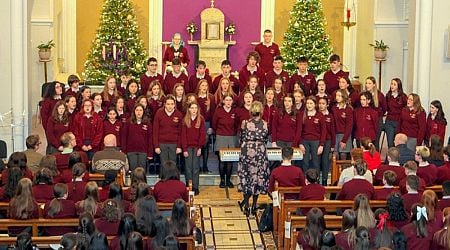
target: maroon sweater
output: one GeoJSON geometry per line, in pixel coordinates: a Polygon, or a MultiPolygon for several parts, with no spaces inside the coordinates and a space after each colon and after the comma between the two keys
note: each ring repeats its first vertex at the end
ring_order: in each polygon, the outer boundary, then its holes
{"type": "Polygon", "coordinates": [[[295,83],[299,84],[303,90],[306,97],[307,96],[314,95],[317,91],[317,85],[316,81],[315,76],[312,72],[307,72],[307,74],[303,76],[298,73],[298,71],[292,75],[289,82],[289,89],[286,90],[289,92],[293,92],[293,88],[295,83]]]}
{"type": "Polygon", "coordinates": [[[142,74],[140,78],[141,92],[142,95],[146,95],[149,87],[152,81],[157,80],[162,84],[164,80],[163,76],[161,74],[157,73],[156,72],[156,76],[148,76],[144,73],[145,74],[142,74]]]}
{"type": "Polygon", "coordinates": [[[202,77],[204,78],[197,78],[197,76],[195,72],[194,74],[190,76],[188,82],[188,86],[185,90],[185,93],[195,93],[196,90],[198,86],[198,82],[202,79],[206,79],[208,83],[208,87],[212,85],[212,79],[210,75],[205,73],[206,74],[202,77]]]}
{"type": "Polygon", "coordinates": [[[284,85],[285,91],[288,91],[289,84],[290,78],[289,80],[289,75],[286,71],[282,70],[280,74],[277,74],[274,70],[270,69],[272,70],[266,71],[266,79],[265,88],[267,91],[267,88],[272,87],[275,80],[275,79],[280,78],[281,78],[282,82],[283,87],[284,85]]]}
{"type": "Polygon", "coordinates": [[[196,99],[200,108],[200,112],[206,121],[211,121],[215,110],[216,109],[216,105],[214,96],[212,94],[208,94],[208,97],[196,97],[196,99]],[[209,100],[209,110],[207,104],[207,103],[209,100]]]}
{"type": "Polygon", "coordinates": [[[160,99],[154,100],[156,99],[150,98],[148,100],[148,109],[150,110],[152,118],[154,117],[158,109],[162,108],[164,106],[165,98],[163,97],[160,99]]]}
{"type": "Polygon", "coordinates": [[[181,46],[180,46],[177,51],[174,47],[171,46],[167,47],[164,53],[163,60],[162,60],[164,65],[167,61],[171,62],[175,57],[178,57],[181,61],[183,63],[189,64],[190,60],[187,49],[185,47],[181,46]]]}
{"type": "Polygon", "coordinates": [[[428,144],[432,135],[437,135],[441,138],[441,142],[444,143],[445,141],[446,122],[442,121],[433,120],[431,117],[431,115],[428,115],[426,123],[426,127],[425,140],[426,144],[428,144]]]}
{"type": "Polygon", "coordinates": [[[353,109],[347,105],[345,108],[340,108],[337,106],[333,106],[332,108],[332,112],[334,119],[335,126],[335,130],[336,134],[343,134],[343,139],[339,142],[347,143],[348,138],[351,136],[353,126],[354,122],[354,116],[353,109]]]}
{"type": "Polygon", "coordinates": [[[45,132],[46,134],[47,140],[53,147],[57,148],[61,145],[60,140],[61,136],[66,132],[70,131],[69,121],[67,124],[55,121],[53,118],[49,118],[47,125],[47,128],[45,132]]]}
{"type": "Polygon", "coordinates": [[[113,236],[117,235],[118,231],[119,223],[120,221],[118,220],[110,222],[107,219],[103,217],[97,219],[96,218],[94,222],[97,230],[103,233],[107,236],[113,236]]]}
{"type": "Polygon", "coordinates": [[[353,178],[353,179],[347,182],[343,185],[341,190],[338,195],[337,199],[340,200],[353,200],[357,195],[361,193],[366,195],[367,196],[369,200],[374,198],[375,196],[375,191],[373,185],[365,179],[353,178]]]}
{"type": "Polygon", "coordinates": [[[273,127],[272,128],[272,142],[281,141],[292,142],[294,147],[298,145],[300,140],[300,136],[302,132],[302,113],[298,111],[297,116],[293,117],[287,114],[282,115],[282,111],[280,111],[275,113],[272,123],[273,127]]]}
{"type": "Polygon", "coordinates": [[[212,123],[212,127],[217,135],[226,136],[234,136],[237,134],[239,123],[238,125],[239,120],[236,109],[234,108],[230,108],[232,109],[228,112],[221,106],[219,106],[216,110],[213,117],[212,123]]]}
{"type": "MultiPolygon", "coordinates": [[[[56,153],[54,155],[56,159],[57,168],[61,171],[61,170],[69,168],[68,167],[69,159],[71,154],[70,153],[66,154],[64,154],[60,152],[56,153]]],[[[87,156],[85,152],[81,151],[75,151],[78,152],[80,154],[82,162],[83,163],[87,166],[89,161],[87,156]]]]}
{"type": "Polygon", "coordinates": [[[399,122],[400,120],[401,113],[403,108],[405,108],[407,103],[407,97],[404,93],[394,98],[391,94],[391,96],[386,95],[387,111],[387,115],[385,119],[399,122]]]}
{"type": "Polygon", "coordinates": [[[32,188],[34,197],[37,202],[41,203],[45,203],[50,201],[54,198],[53,195],[53,185],[51,184],[34,184],[32,188]]]}
{"type": "MultiPolygon", "coordinates": [[[[240,83],[238,79],[232,75],[230,73],[229,80],[230,80],[232,89],[235,94],[239,94],[240,88],[240,83]]],[[[210,84],[210,93],[215,93],[219,87],[220,81],[224,76],[221,74],[215,77],[213,82],[211,86],[210,84]]]]}
{"type": "Polygon", "coordinates": [[[405,210],[408,215],[411,214],[411,208],[413,204],[421,202],[422,192],[417,192],[419,193],[407,193],[403,195],[402,196],[404,206],[405,210]]]}
{"type": "Polygon", "coordinates": [[[329,94],[331,94],[339,88],[339,78],[345,77],[343,78],[348,78],[349,74],[349,72],[345,72],[341,70],[340,69],[337,73],[333,73],[331,70],[327,70],[329,71],[326,71],[323,78],[326,84],[326,92],[329,94]]]}
{"type": "MultiPolygon", "coordinates": [[[[402,194],[406,194],[407,193],[406,184],[406,177],[408,176],[405,176],[401,181],[400,179],[399,185],[400,191],[402,194]]],[[[418,190],[419,192],[423,192],[425,190],[426,186],[425,180],[420,177],[419,178],[419,186],[418,190]]]]}
{"type": "Polygon", "coordinates": [[[186,94],[189,87],[188,84],[188,77],[183,73],[182,73],[177,77],[175,77],[170,71],[166,76],[164,80],[163,87],[164,93],[168,94],[172,94],[174,90],[174,86],[178,83],[180,83],[185,86],[185,90],[186,94]]]}
{"type": "Polygon", "coordinates": [[[438,168],[433,164],[430,164],[426,166],[419,166],[417,169],[417,175],[425,181],[426,186],[430,186],[435,185],[435,183],[437,179],[438,168]]]}
{"type": "Polygon", "coordinates": [[[390,170],[396,173],[397,177],[395,182],[394,185],[397,186],[399,185],[400,181],[401,180],[406,177],[404,167],[400,166],[386,165],[382,164],[382,165],[378,167],[375,175],[373,181],[375,186],[376,185],[383,185],[383,176],[386,171],[390,170]]]}
{"type": "Polygon", "coordinates": [[[155,148],[159,148],[161,143],[166,144],[176,144],[178,148],[181,147],[180,135],[181,131],[181,125],[183,118],[183,116],[181,112],[175,109],[172,114],[169,116],[163,107],[156,112],[154,119],[153,126],[153,144],[155,148]]]}
{"type": "Polygon", "coordinates": [[[206,142],[206,133],[205,122],[203,118],[201,116],[201,120],[199,125],[197,127],[197,120],[198,118],[193,121],[191,119],[190,123],[190,127],[187,127],[187,126],[184,121],[182,122],[181,135],[181,144],[183,151],[183,152],[187,152],[188,148],[194,148],[198,149],[204,146],[206,142]]]}
{"type": "Polygon", "coordinates": [[[84,199],[85,187],[87,183],[87,181],[83,181],[78,181],[67,183],[68,189],[68,199],[73,201],[75,203],[84,199]]]}
{"type": "Polygon", "coordinates": [[[118,119],[113,123],[112,123],[108,120],[104,120],[103,123],[103,139],[106,135],[111,134],[112,134],[116,136],[117,147],[118,145],[120,148],[121,142],[121,132],[123,125],[123,123],[118,119]]]}
{"type": "Polygon", "coordinates": [[[251,72],[247,69],[247,65],[244,65],[239,72],[240,91],[241,90],[245,89],[245,88],[248,84],[249,77],[252,75],[256,75],[256,77],[257,77],[260,89],[263,90],[265,85],[265,72],[261,67],[257,67],[256,71],[255,72],[251,72]]]}
{"type": "Polygon", "coordinates": [[[405,235],[407,243],[407,249],[416,250],[423,249],[430,249],[431,242],[433,237],[433,234],[432,234],[429,229],[428,232],[427,237],[423,238],[418,237],[417,234],[417,229],[416,225],[412,222],[402,227],[401,230],[405,235]]]}
{"type": "Polygon", "coordinates": [[[47,130],[47,125],[50,118],[53,110],[56,104],[59,100],[56,100],[51,97],[47,97],[49,98],[45,98],[42,102],[42,107],[41,105],[40,113],[42,125],[45,131],[47,130]]]}
{"type": "Polygon", "coordinates": [[[399,192],[399,189],[395,187],[390,188],[386,187],[382,189],[375,189],[375,195],[374,199],[377,200],[387,200],[387,197],[393,192],[399,192]]]}
{"type": "Polygon", "coordinates": [[[445,164],[437,169],[438,169],[437,175],[437,179],[435,184],[441,184],[445,181],[450,180],[450,162],[445,162],[445,164]]]}
{"type": "Polygon", "coordinates": [[[336,246],[338,246],[342,248],[344,250],[351,250],[355,249],[348,243],[348,233],[346,232],[340,232],[336,234],[335,237],[336,246]]]}
{"type": "Polygon", "coordinates": [[[328,112],[328,114],[322,114],[322,116],[323,116],[326,129],[326,136],[325,140],[331,142],[331,144],[330,146],[334,148],[334,146],[336,143],[336,135],[335,130],[336,132],[335,126],[334,119],[331,113],[328,112]]]}
{"type": "Polygon", "coordinates": [[[90,146],[91,145],[94,151],[98,150],[103,138],[103,123],[100,117],[97,113],[93,113],[93,115],[89,118],[82,113],[77,113],[74,119],[73,126],[73,132],[76,138],[78,148],[84,145],[85,140],[91,140],[90,146]]]}
{"type": "Polygon", "coordinates": [[[377,92],[379,105],[376,109],[378,111],[378,115],[379,117],[383,117],[386,112],[387,108],[387,105],[385,97],[382,93],[382,92],[378,90],[378,94],[377,92]]]}
{"type": "Polygon", "coordinates": [[[439,201],[439,208],[442,210],[446,209],[444,208],[450,207],[450,198],[446,197],[444,199],[444,197],[440,200],[439,201]]]}
{"type": "MultiPolygon", "coordinates": [[[[326,194],[325,188],[321,185],[317,183],[313,183],[307,185],[303,187],[302,188],[299,193],[299,200],[324,200],[325,192],[326,194]]],[[[306,215],[311,208],[303,208],[301,209],[302,215],[306,215]]],[[[321,208],[324,213],[326,211],[322,208],[321,208]]]]}
{"type": "Polygon", "coordinates": [[[182,182],[178,180],[171,180],[163,181],[161,180],[156,183],[154,187],[153,194],[157,202],[173,203],[174,202],[178,199],[182,199],[186,202],[188,202],[188,195],[185,183],[182,182]]]}
{"type": "Polygon", "coordinates": [[[130,119],[124,126],[122,130],[122,136],[121,143],[122,141],[121,149],[124,153],[137,152],[143,153],[147,153],[148,158],[153,156],[152,131],[152,124],[149,122],[137,124],[138,123],[132,123],[130,119]]]}
{"type": "MultiPolygon", "coordinates": [[[[286,187],[305,186],[305,177],[301,168],[295,166],[289,165],[291,166],[285,166],[281,165],[276,168],[271,172],[269,182],[269,192],[273,192],[274,190],[275,181],[278,181],[278,187],[286,187]]],[[[297,195],[293,194],[291,195],[286,195],[284,199],[296,199],[297,195]]]]}
{"type": "Polygon", "coordinates": [[[244,107],[239,107],[241,108],[237,108],[236,110],[238,118],[239,130],[241,127],[241,125],[244,120],[247,120],[251,118],[250,113],[250,111],[244,107]]]}
{"type": "MultiPolygon", "coordinates": [[[[44,218],[52,218],[56,219],[63,218],[73,218],[77,217],[76,212],[75,205],[73,201],[64,199],[59,199],[59,202],[61,202],[61,211],[58,213],[52,216],[49,215],[50,205],[51,202],[49,201],[45,204],[44,213],[43,211],[44,218]]],[[[52,236],[60,235],[64,235],[65,233],[74,232],[76,229],[76,227],[45,227],[44,229],[45,235],[52,236]]]]}
{"type": "Polygon", "coordinates": [[[269,46],[264,45],[262,42],[255,46],[255,50],[259,55],[261,59],[259,63],[260,67],[266,72],[270,71],[273,67],[273,65],[274,57],[281,54],[280,53],[279,46],[275,43],[273,43],[269,46]]]}
{"type": "Polygon", "coordinates": [[[368,107],[361,107],[354,110],[354,124],[356,128],[355,133],[355,137],[358,141],[359,140],[364,137],[369,137],[373,141],[375,141],[378,128],[378,112],[372,108],[368,107]]]}
{"type": "Polygon", "coordinates": [[[425,135],[426,125],[426,115],[424,111],[420,111],[416,113],[412,111],[408,108],[404,108],[401,113],[399,125],[397,131],[398,132],[406,134],[408,137],[417,138],[417,145],[421,145],[423,141],[425,135]]]}
{"type": "Polygon", "coordinates": [[[301,138],[299,142],[301,145],[303,140],[315,141],[319,141],[321,147],[322,145],[323,147],[326,137],[327,133],[326,124],[323,116],[322,113],[318,112],[313,116],[310,116],[306,115],[307,110],[306,112],[305,110],[305,115],[306,116],[302,117],[303,122],[302,133],[301,138]]]}
{"type": "Polygon", "coordinates": [[[273,134],[272,133],[272,128],[273,118],[278,109],[277,108],[275,105],[268,106],[267,103],[264,107],[262,118],[264,120],[267,122],[268,126],[269,135],[273,134]]]}

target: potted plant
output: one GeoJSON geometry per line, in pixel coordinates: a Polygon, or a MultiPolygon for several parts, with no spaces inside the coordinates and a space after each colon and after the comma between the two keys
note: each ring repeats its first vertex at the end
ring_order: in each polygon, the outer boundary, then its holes
{"type": "Polygon", "coordinates": [[[374,48],[374,55],[375,59],[380,60],[384,60],[386,57],[387,53],[387,49],[389,49],[389,46],[382,41],[384,40],[375,40],[375,44],[368,44],[374,48]]]}
{"type": "Polygon", "coordinates": [[[39,57],[41,61],[46,61],[50,60],[51,52],[51,48],[55,47],[55,42],[54,44],[53,40],[51,40],[45,43],[43,43],[43,42],[36,47],[39,49],[39,57]]]}
{"type": "Polygon", "coordinates": [[[229,35],[229,40],[232,41],[232,37],[236,32],[236,25],[233,23],[228,24],[225,28],[225,33],[229,35]]]}

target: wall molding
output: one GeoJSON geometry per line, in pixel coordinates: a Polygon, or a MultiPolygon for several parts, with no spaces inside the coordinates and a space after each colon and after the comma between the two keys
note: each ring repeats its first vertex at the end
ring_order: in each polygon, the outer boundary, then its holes
{"type": "Polygon", "coordinates": [[[49,26],[49,27],[53,26],[54,22],[53,19],[43,18],[33,18],[35,19],[31,19],[31,25],[34,26],[49,26]]]}
{"type": "Polygon", "coordinates": [[[148,48],[149,48],[148,52],[149,56],[157,58],[159,65],[159,72],[161,72],[163,63],[162,62],[162,55],[163,51],[162,46],[163,21],[163,0],[149,0],[149,41],[148,48]]]}
{"type": "Polygon", "coordinates": [[[406,27],[406,29],[409,25],[409,22],[407,21],[388,20],[378,20],[380,21],[375,21],[374,24],[375,28],[395,28],[400,27],[398,28],[406,27]]]}

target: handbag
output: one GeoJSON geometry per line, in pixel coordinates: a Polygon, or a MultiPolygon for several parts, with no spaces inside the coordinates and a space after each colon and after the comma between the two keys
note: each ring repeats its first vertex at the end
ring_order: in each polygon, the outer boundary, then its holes
{"type": "Polygon", "coordinates": [[[267,204],[264,210],[260,219],[259,227],[259,231],[261,232],[265,232],[272,231],[273,229],[273,204],[267,204]]]}

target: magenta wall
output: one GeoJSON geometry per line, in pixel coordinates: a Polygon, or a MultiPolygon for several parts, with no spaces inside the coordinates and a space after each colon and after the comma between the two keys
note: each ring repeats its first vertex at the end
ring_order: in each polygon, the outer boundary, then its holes
{"type": "MultiPolygon", "coordinates": [[[[231,22],[236,23],[237,31],[233,38],[238,43],[234,46],[231,46],[229,52],[229,58],[231,62],[233,70],[239,70],[245,64],[245,60],[247,53],[254,49],[250,42],[260,41],[261,9],[261,0],[219,0],[215,2],[215,7],[219,9],[225,14],[225,26],[231,22]]],[[[177,32],[181,33],[183,39],[186,43],[190,38],[186,30],[186,25],[193,20],[200,28],[200,14],[203,9],[210,7],[210,0],[163,0],[163,41],[171,41],[173,34],[177,32]]],[[[193,47],[188,45],[186,47],[188,50],[191,61],[189,68],[190,73],[194,72],[194,60],[195,56],[193,47]]],[[[194,35],[194,40],[200,39],[200,31],[194,35]]],[[[229,39],[228,35],[225,35],[225,40],[229,39]]]]}

